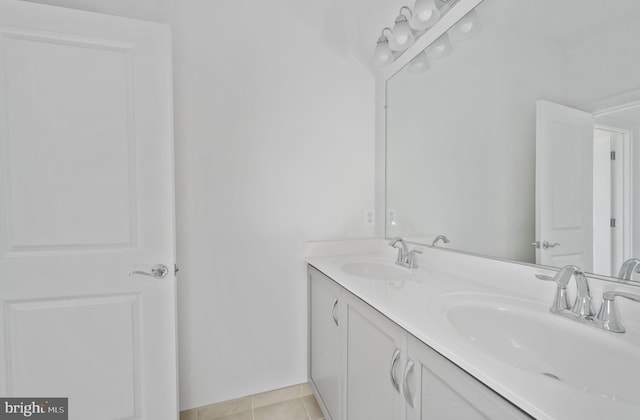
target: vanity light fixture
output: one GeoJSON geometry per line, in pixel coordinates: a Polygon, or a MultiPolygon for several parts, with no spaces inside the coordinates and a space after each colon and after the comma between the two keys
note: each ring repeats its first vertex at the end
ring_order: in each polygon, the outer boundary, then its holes
{"type": "Polygon", "coordinates": [[[403,6],[400,10],[398,17],[397,17],[389,38],[389,45],[392,51],[403,51],[410,47],[415,42],[415,37],[409,24],[407,16],[402,12],[406,10],[409,14],[409,18],[412,18],[412,13],[410,8],[403,6]]]}
{"type": "Polygon", "coordinates": [[[431,27],[441,18],[441,14],[436,4],[435,0],[415,0],[411,18],[409,21],[410,26],[415,30],[421,31],[431,27]]]}
{"type": "Polygon", "coordinates": [[[473,9],[459,21],[454,27],[452,33],[452,37],[458,40],[467,39],[473,36],[480,29],[480,25],[477,13],[475,9],[473,9]]]}
{"type": "Polygon", "coordinates": [[[414,74],[422,73],[427,71],[430,67],[428,61],[427,54],[423,51],[417,55],[410,62],[407,67],[407,71],[414,74]]]}
{"type": "Polygon", "coordinates": [[[452,51],[452,46],[450,42],[448,34],[444,33],[427,48],[427,55],[429,59],[441,59],[449,55],[452,51]]]}
{"type": "MultiPolygon", "coordinates": [[[[376,44],[373,61],[375,66],[382,66],[391,63],[414,43],[417,37],[421,36],[440,20],[441,16],[445,15],[459,0],[415,0],[413,9],[403,5],[392,28],[384,28],[376,44]]],[[[451,53],[451,45],[446,38],[446,45],[441,45],[434,54],[434,58],[441,58],[451,53]]],[[[423,71],[429,66],[424,57],[415,57],[415,65],[410,71],[418,70],[423,71]]],[[[471,32],[474,28],[474,22],[461,27],[462,33],[471,32]]],[[[427,55],[431,54],[428,49],[427,55]]]]}
{"type": "Polygon", "coordinates": [[[391,28],[385,27],[381,32],[381,34],[377,41],[377,43],[374,52],[374,65],[378,66],[382,66],[393,62],[394,58],[393,53],[389,46],[389,42],[388,38],[385,34],[385,30],[391,32],[391,28]]]}

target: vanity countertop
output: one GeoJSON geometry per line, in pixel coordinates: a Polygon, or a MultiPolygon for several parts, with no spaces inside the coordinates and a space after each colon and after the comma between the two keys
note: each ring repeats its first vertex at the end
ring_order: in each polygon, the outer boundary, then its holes
{"type": "MultiPolygon", "coordinates": [[[[476,302],[486,300],[506,303],[498,308],[508,315],[509,307],[532,308],[530,313],[558,327],[558,331],[577,332],[580,339],[593,344],[599,360],[591,360],[589,351],[586,356],[554,344],[553,337],[538,337],[539,343],[533,347],[558,355],[557,360],[572,364],[572,371],[587,372],[611,362],[600,349],[610,345],[640,355],[640,330],[636,323],[628,322],[626,334],[616,334],[588,326],[551,314],[547,310],[554,296],[555,284],[536,280],[534,274],[554,274],[545,269],[471,257],[429,248],[418,259],[419,268],[402,278],[392,280],[376,279],[344,267],[380,263],[393,267],[394,255],[390,249],[370,247],[363,253],[352,252],[348,255],[330,255],[326,252],[307,257],[307,262],[393,321],[414,336],[469,373],[536,419],[640,419],[640,376],[635,376],[633,372],[640,369],[634,360],[618,360],[611,370],[621,375],[620,382],[631,389],[615,390],[599,381],[590,380],[588,375],[578,386],[552,377],[554,367],[540,367],[540,371],[519,368],[491,350],[481,351],[471,337],[455,330],[447,319],[451,302],[476,302]],[[619,369],[629,362],[630,370],[619,369]],[[578,363],[584,364],[578,369],[573,369],[578,363]]],[[[596,310],[602,290],[622,290],[623,285],[600,281],[591,283],[596,310]]],[[[474,328],[491,330],[495,337],[497,327],[488,320],[475,322],[474,328]]],[[[516,350],[519,343],[512,343],[516,350]]],[[[622,315],[626,320],[634,318],[622,315]]]]}

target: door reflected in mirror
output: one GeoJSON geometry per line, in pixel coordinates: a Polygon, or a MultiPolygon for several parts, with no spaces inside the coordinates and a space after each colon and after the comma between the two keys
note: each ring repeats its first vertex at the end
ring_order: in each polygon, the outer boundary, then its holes
{"type": "Polygon", "coordinates": [[[419,73],[402,70],[387,81],[386,234],[390,237],[401,236],[430,246],[439,235],[446,235],[450,243],[438,242],[437,246],[499,258],[558,267],[571,263],[596,274],[640,280],[634,258],[640,258],[640,183],[632,183],[640,164],[640,63],[635,40],[640,39],[640,1],[621,0],[604,5],[600,0],[531,1],[525,0],[483,0],[472,13],[451,28],[446,35],[448,53],[438,57],[434,45],[426,48],[426,71],[419,73]],[[463,37],[458,33],[468,19],[475,28],[463,37]]]}

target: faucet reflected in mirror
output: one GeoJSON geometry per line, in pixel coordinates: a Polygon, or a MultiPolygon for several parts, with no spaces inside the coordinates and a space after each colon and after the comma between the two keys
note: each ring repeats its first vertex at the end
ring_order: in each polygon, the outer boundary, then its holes
{"type": "Polygon", "coordinates": [[[636,258],[630,258],[623,263],[618,274],[618,278],[625,280],[632,280],[632,275],[636,273],[640,273],[640,259],[636,258]]]}
{"type": "Polygon", "coordinates": [[[527,263],[556,267],[579,266],[586,272],[631,281],[640,280],[637,261],[640,257],[640,183],[631,182],[640,168],[640,56],[628,53],[640,35],[640,1],[620,0],[603,7],[599,0],[531,1],[482,0],[471,13],[476,27],[471,37],[459,37],[455,32],[464,19],[444,33],[453,47],[451,53],[441,60],[430,59],[424,73],[410,72],[410,65],[388,78],[386,85],[386,207],[394,216],[386,227],[386,237],[400,236],[412,242],[437,246],[440,231],[456,239],[447,249],[527,263]]]}
{"type": "Polygon", "coordinates": [[[434,246],[434,247],[438,245],[439,241],[441,241],[445,244],[451,243],[450,242],[450,241],[446,236],[442,235],[438,235],[432,242],[432,246],[434,246]]]}

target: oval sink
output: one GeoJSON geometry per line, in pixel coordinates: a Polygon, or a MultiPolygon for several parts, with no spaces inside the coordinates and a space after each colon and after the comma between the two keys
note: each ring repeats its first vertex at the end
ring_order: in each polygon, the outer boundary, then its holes
{"type": "Polygon", "coordinates": [[[400,266],[393,263],[389,263],[380,261],[360,260],[362,261],[350,261],[345,263],[341,266],[342,270],[347,274],[364,278],[377,280],[390,281],[399,281],[410,280],[412,275],[412,270],[400,266]]]}
{"type": "Polygon", "coordinates": [[[639,400],[637,393],[640,388],[640,351],[633,346],[621,341],[619,336],[551,314],[546,306],[530,301],[490,295],[447,297],[441,313],[454,330],[479,349],[493,358],[523,370],[565,383],[582,392],[588,392],[603,398],[622,400],[638,406],[639,400]]]}

